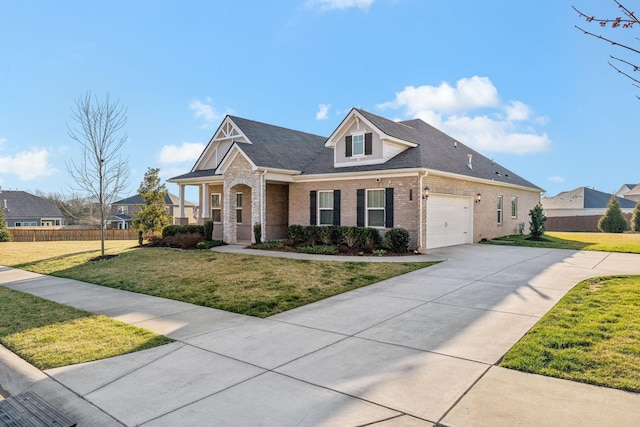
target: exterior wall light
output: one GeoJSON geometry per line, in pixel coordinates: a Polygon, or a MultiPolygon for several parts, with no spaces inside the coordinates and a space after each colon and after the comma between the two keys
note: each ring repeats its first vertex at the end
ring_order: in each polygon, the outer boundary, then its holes
{"type": "Polygon", "coordinates": [[[481,193],[478,193],[475,198],[475,202],[478,203],[480,203],[482,199],[482,197],[481,193]]]}
{"type": "Polygon", "coordinates": [[[422,191],[422,199],[427,200],[429,196],[429,187],[427,186],[426,185],[422,191]]]}

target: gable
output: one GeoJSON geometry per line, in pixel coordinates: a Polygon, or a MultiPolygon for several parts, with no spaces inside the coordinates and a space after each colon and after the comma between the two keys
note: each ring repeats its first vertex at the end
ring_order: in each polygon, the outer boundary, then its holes
{"type": "Polygon", "coordinates": [[[230,116],[226,116],[203,151],[200,157],[195,164],[191,171],[210,169],[216,169],[220,164],[235,142],[251,144],[252,143],[235,123],[230,116]]]}

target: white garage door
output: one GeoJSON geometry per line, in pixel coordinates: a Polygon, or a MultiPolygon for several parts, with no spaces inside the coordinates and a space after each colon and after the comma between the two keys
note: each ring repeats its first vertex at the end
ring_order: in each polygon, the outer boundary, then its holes
{"type": "Polygon", "coordinates": [[[427,248],[430,249],[461,244],[472,243],[472,198],[459,196],[431,195],[427,201],[427,248]]]}

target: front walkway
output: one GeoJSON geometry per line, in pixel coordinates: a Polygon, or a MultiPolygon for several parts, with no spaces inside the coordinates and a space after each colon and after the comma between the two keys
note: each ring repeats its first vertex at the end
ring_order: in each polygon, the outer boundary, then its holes
{"type": "Polygon", "coordinates": [[[164,334],[176,340],[173,344],[114,358],[40,372],[5,350],[0,349],[0,384],[12,394],[31,389],[83,425],[171,426],[178,425],[325,425],[430,426],[436,423],[453,426],[494,425],[636,425],[640,415],[640,395],[508,370],[494,366],[506,351],[579,280],[600,275],[640,273],[640,255],[619,254],[480,245],[469,245],[431,251],[429,257],[448,261],[264,319],[259,319],[147,296],[0,267],[0,284],[73,306],[103,314],[164,334]]]}

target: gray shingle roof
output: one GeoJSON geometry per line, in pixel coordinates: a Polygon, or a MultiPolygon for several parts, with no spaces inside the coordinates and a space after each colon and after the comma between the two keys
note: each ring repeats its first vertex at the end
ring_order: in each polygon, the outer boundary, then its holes
{"type": "MultiPolygon", "coordinates": [[[[138,194],[127,198],[119,200],[113,203],[113,205],[136,205],[140,204],[141,205],[145,203],[141,196],[138,194]]],[[[167,193],[165,197],[165,203],[168,205],[179,206],[179,197],[171,193],[167,193]]],[[[185,206],[195,206],[193,202],[185,201],[185,206]]]]}
{"type": "Polygon", "coordinates": [[[36,196],[23,191],[3,191],[0,191],[0,208],[3,208],[6,219],[39,218],[63,218],[63,214],[56,206],[45,199],[36,196]],[[5,201],[8,209],[4,209],[5,201]]]}
{"type": "MultiPolygon", "coordinates": [[[[562,192],[553,197],[544,197],[541,202],[544,209],[599,209],[606,208],[613,194],[606,193],[586,187],[581,187],[570,191],[562,192]]],[[[617,198],[621,208],[634,208],[636,203],[631,200],[618,197],[617,198]]]]}

